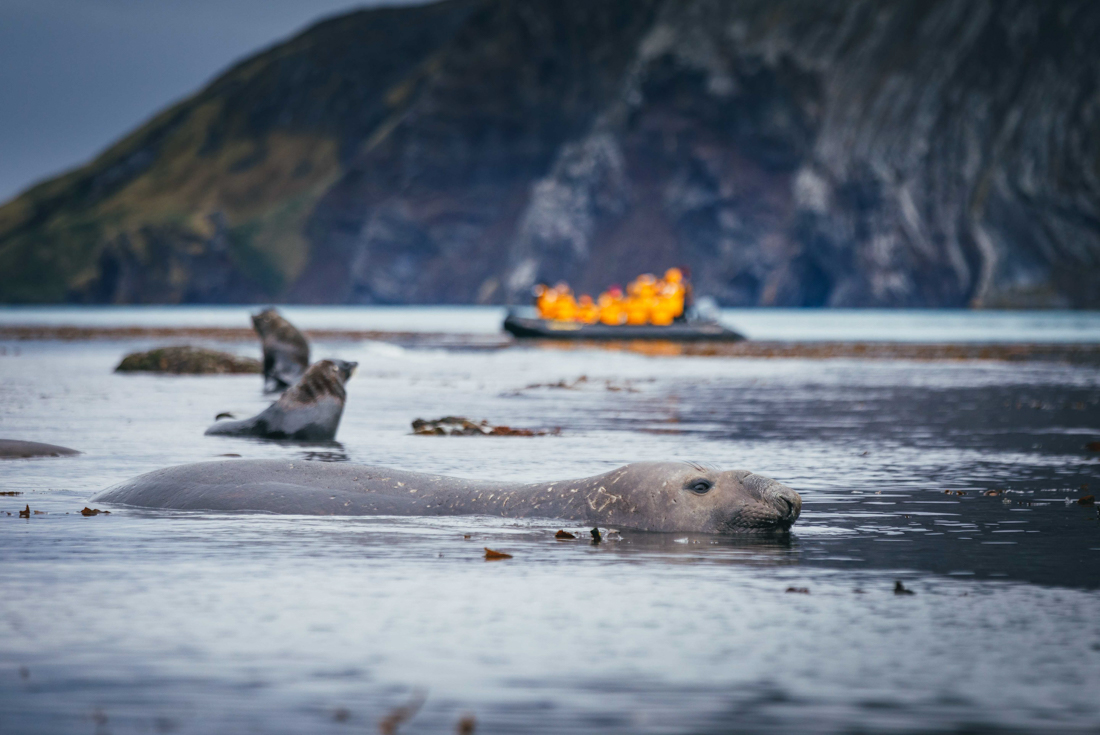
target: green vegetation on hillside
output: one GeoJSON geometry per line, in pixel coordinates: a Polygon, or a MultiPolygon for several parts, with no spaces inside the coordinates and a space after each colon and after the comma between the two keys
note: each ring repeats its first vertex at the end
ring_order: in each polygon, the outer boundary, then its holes
{"type": "Polygon", "coordinates": [[[33,187],[0,208],[0,302],[168,302],[276,299],[300,274],[310,254],[304,228],[316,204],[342,173],[341,158],[350,155],[409,101],[424,75],[416,70],[473,4],[461,0],[423,8],[362,11],[320,23],[298,36],[240,63],[194,96],[161,113],[83,167],[33,187]]]}

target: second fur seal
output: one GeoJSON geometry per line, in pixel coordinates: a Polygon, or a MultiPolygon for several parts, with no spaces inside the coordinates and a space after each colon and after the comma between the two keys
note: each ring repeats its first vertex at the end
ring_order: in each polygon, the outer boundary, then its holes
{"type": "Polygon", "coordinates": [[[304,335],[272,307],[252,316],[253,327],[261,339],[263,354],[263,372],[265,381],[264,392],[272,392],[284,390],[295,383],[309,367],[310,349],[304,335]]]}
{"type": "Polygon", "coordinates": [[[339,360],[321,360],[310,367],[298,382],[261,413],[248,419],[223,421],[214,424],[206,430],[205,435],[253,436],[273,439],[286,439],[304,441],[329,441],[334,439],[343,412],[346,399],[345,384],[354,372],[358,363],[339,360]]]}

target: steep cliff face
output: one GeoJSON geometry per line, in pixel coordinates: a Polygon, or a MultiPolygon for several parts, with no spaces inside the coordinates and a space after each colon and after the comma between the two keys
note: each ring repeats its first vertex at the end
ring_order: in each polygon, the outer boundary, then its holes
{"type": "Polygon", "coordinates": [[[674,264],[690,265],[697,289],[731,305],[1100,307],[1100,59],[1091,46],[1100,33],[1100,6],[1089,2],[942,0],[830,3],[801,0],[455,0],[430,6],[363,12],[328,21],[239,65],[199,94],[168,111],[82,169],[41,185],[0,209],[0,299],[8,301],[247,301],[269,299],[343,303],[492,302],[523,299],[534,281],[567,278],[585,291],[674,264]]]}
{"type": "Polygon", "coordinates": [[[1100,57],[1090,50],[1100,28],[1100,6],[1087,3],[999,2],[892,2],[839,3],[701,0],[665,5],[639,46],[637,58],[620,94],[583,143],[564,147],[550,175],[537,183],[517,240],[509,285],[518,294],[535,278],[588,274],[592,262],[629,258],[634,242],[648,240],[646,268],[673,257],[694,265],[695,282],[727,304],[870,306],[1098,306],[1100,274],[1100,88],[1100,57]],[[620,194],[613,208],[599,201],[610,182],[620,194]]]}
{"type": "Polygon", "coordinates": [[[584,136],[601,109],[616,95],[640,38],[651,23],[653,3],[630,0],[539,0],[532,2],[501,0],[483,3],[451,41],[414,101],[348,164],[347,172],[319,203],[310,224],[314,248],[305,275],[290,293],[294,299],[378,303],[499,301],[505,296],[500,283],[520,218],[529,205],[531,184],[545,175],[562,146],[584,136]]]}

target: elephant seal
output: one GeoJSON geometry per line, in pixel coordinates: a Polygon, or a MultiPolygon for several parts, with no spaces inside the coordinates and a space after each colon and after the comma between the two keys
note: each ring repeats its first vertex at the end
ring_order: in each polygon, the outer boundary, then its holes
{"type": "Polygon", "coordinates": [[[294,384],[309,367],[310,349],[307,341],[300,331],[296,328],[272,307],[252,316],[252,323],[261,340],[263,352],[263,372],[265,381],[264,392],[274,392],[284,390],[294,384]]]}
{"type": "Polygon", "coordinates": [[[310,367],[302,377],[276,401],[259,414],[248,419],[221,421],[209,427],[204,434],[211,435],[255,436],[273,439],[288,439],[304,441],[326,441],[334,439],[344,408],[346,397],[344,385],[357,367],[357,363],[338,360],[321,360],[310,367]]]}
{"type": "Polygon", "coordinates": [[[515,518],[551,518],[583,522],[591,525],[664,532],[732,533],[759,530],[788,530],[799,516],[802,500],[797,492],[771,479],[743,470],[720,471],[705,465],[683,462],[647,462],[630,464],[591,478],[528,484],[455,478],[355,464],[275,460],[241,460],[190,464],[153,471],[103,491],[93,500],[137,507],[185,510],[240,511],[311,515],[376,515],[423,516],[485,515],[515,518]]]}
{"type": "Polygon", "coordinates": [[[9,439],[0,439],[0,459],[17,459],[28,458],[69,456],[81,454],[79,451],[64,447],[43,443],[9,439]]]}

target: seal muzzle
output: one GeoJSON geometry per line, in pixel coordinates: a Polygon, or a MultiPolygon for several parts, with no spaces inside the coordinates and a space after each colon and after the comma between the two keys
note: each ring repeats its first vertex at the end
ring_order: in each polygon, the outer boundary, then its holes
{"type": "Polygon", "coordinates": [[[801,497],[795,490],[767,477],[750,473],[742,481],[743,485],[759,497],[761,501],[774,514],[770,518],[779,529],[787,530],[793,525],[800,515],[802,503],[801,497]]]}

